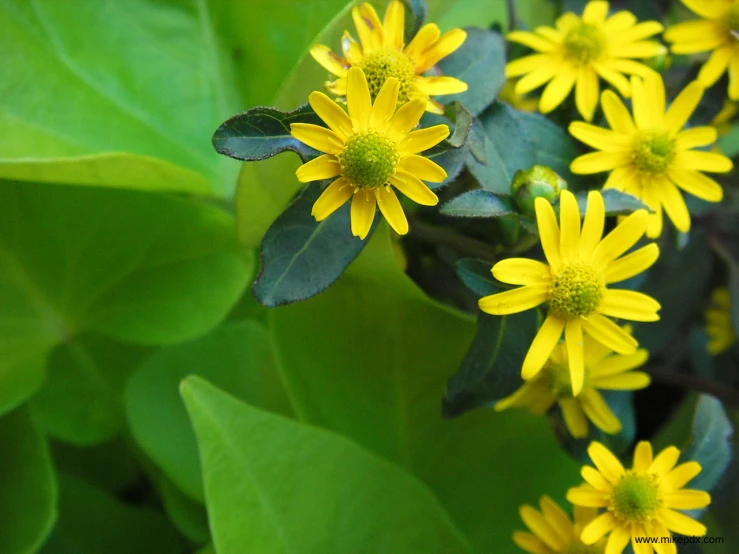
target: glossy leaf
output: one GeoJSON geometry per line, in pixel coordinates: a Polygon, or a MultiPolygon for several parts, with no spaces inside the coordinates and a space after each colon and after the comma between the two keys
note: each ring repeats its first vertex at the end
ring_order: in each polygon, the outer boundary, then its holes
{"type": "Polygon", "coordinates": [[[499,282],[493,278],[491,271],[492,267],[490,263],[475,259],[467,258],[458,261],[456,265],[457,274],[461,280],[476,296],[481,297],[491,295],[504,290],[499,282]]]}
{"type": "Polygon", "coordinates": [[[440,61],[438,65],[444,75],[452,76],[465,82],[468,86],[468,90],[462,93],[438,98],[445,103],[456,100],[462,103],[471,114],[477,115],[493,102],[505,83],[505,76],[504,72],[506,60],[504,41],[500,34],[475,27],[466,28],[467,38],[459,49],[440,61]]]}
{"type": "Polygon", "coordinates": [[[274,108],[256,107],[230,118],[220,125],[213,136],[213,146],[220,154],[244,161],[258,161],[274,156],[287,150],[295,152],[306,162],[320,153],[292,137],[290,133],[290,123],[308,123],[325,127],[324,123],[315,113],[309,105],[306,104],[290,112],[283,112],[274,108]]]}
{"type": "Polygon", "coordinates": [[[476,218],[491,218],[501,217],[507,215],[512,215],[516,213],[515,209],[509,197],[498,195],[485,190],[480,189],[466,192],[450,200],[441,207],[440,212],[444,215],[455,217],[476,218]]]}
{"type": "MultiPolygon", "coordinates": [[[[613,189],[606,189],[601,192],[604,202],[606,216],[627,215],[639,209],[644,209],[651,212],[651,209],[638,199],[626,193],[613,189]]],[[[588,192],[584,191],[576,194],[576,198],[578,202],[579,209],[582,217],[586,213],[588,192]]]]}
{"type": "Polygon", "coordinates": [[[438,124],[450,124],[452,132],[451,136],[432,148],[422,153],[423,156],[433,161],[444,169],[448,176],[442,183],[426,183],[430,189],[435,190],[443,187],[453,181],[462,170],[469,152],[468,142],[472,123],[472,116],[460,102],[453,102],[445,107],[445,117],[427,113],[420,122],[420,126],[426,127],[438,124]]]}
{"type": "Polygon", "coordinates": [[[132,435],[143,450],[181,490],[194,499],[203,501],[201,470],[195,437],[178,393],[179,382],[188,375],[201,375],[238,397],[272,410],[290,414],[290,408],[278,376],[269,336],[260,325],[248,321],[227,323],[201,338],[158,351],[141,365],[126,384],[125,395],[126,414],[132,435]]]}
{"type": "Polygon", "coordinates": [[[253,267],[251,253],[241,251],[233,238],[232,220],[224,211],[185,200],[128,191],[98,190],[91,188],[5,183],[0,188],[0,318],[0,351],[4,354],[0,372],[0,413],[12,408],[36,390],[43,380],[45,355],[52,346],[88,331],[127,341],[154,344],[177,342],[204,332],[221,320],[243,291],[253,267]]]}
{"type": "Polygon", "coordinates": [[[169,518],[181,533],[193,541],[202,544],[210,539],[210,534],[205,506],[201,503],[192,499],[175,486],[167,477],[161,477],[158,481],[158,490],[164,507],[169,518]]]}
{"type": "MultiPolygon", "coordinates": [[[[312,206],[321,194],[327,182],[315,182],[310,184],[280,216],[268,230],[262,242],[261,253],[261,269],[252,289],[257,300],[266,306],[272,307],[307,299],[323,291],[338,279],[344,270],[361,251],[366,242],[351,234],[350,211],[350,201],[319,223],[311,214],[312,206]]],[[[375,226],[381,215],[375,214],[375,226]]]]}
{"type": "Polygon", "coordinates": [[[239,165],[217,155],[208,145],[208,137],[219,122],[237,110],[235,86],[228,69],[224,52],[214,37],[206,3],[130,1],[125,4],[105,2],[38,0],[32,2],[0,1],[0,95],[4,99],[0,125],[7,140],[0,141],[0,178],[149,190],[173,190],[196,194],[228,196],[234,187],[239,165]]]}
{"type": "Polygon", "coordinates": [[[475,337],[458,370],[448,381],[442,404],[445,417],[457,417],[470,410],[490,404],[507,396],[519,388],[524,383],[521,379],[521,366],[538,328],[538,320],[536,311],[530,310],[519,314],[504,316],[493,316],[480,312],[475,337]]]}
{"type": "Polygon", "coordinates": [[[471,551],[433,494],[419,481],[396,466],[366,451],[345,437],[257,409],[226,394],[199,378],[191,377],[184,381],[181,390],[195,429],[203,462],[206,496],[216,550],[221,554],[239,554],[244,552],[277,553],[417,552],[447,554],[471,551]]]}
{"type": "Polygon", "coordinates": [[[21,408],[0,418],[0,441],[3,451],[0,461],[0,514],[2,520],[0,527],[0,551],[4,554],[31,554],[37,551],[48,535],[57,517],[57,488],[51,459],[48,452],[45,438],[35,425],[27,409],[21,408]]]}

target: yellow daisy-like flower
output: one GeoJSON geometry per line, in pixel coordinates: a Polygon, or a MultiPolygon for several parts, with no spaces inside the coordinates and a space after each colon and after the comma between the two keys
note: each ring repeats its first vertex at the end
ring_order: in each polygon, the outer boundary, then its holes
{"type": "Polygon", "coordinates": [[[337,56],[326,45],[317,45],[309,50],[314,59],[338,79],[325,83],[328,91],[338,97],[346,97],[348,85],[347,74],[350,67],[359,67],[365,71],[372,100],[377,96],[386,80],[391,77],[397,78],[399,85],[398,101],[402,104],[413,98],[423,98],[426,103],[426,111],[443,114],[443,106],[429,96],[454,94],[467,91],[467,84],[455,78],[446,76],[425,76],[421,75],[430,69],[442,59],[458,49],[466,39],[466,31],[455,29],[442,34],[436,24],[425,24],[406,47],[404,37],[404,6],[399,0],[392,0],[388,6],[382,23],[373,7],[368,2],[353,8],[352,15],[360,42],[356,42],[347,31],[340,40],[344,57],[337,56]]]}
{"type": "Polygon", "coordinates": [[[575,86],[575,100],[578,111],[586,121],[591,121],[598,103],[599,93],[599,77],[614,86],[625,98],[631,95],[629,80],[623,74],[644,76],[653,72],[649,67],[633,60],[654,57],[665,52],[666,48],[658,42],[644,40],[662,31],[663,27],[659,22],[651,21],[638,23],[636,17],[628,11],[621,11],[608,18],[609,3],[604,1],[592,1],[587,4],[581,18],[569,11],[557,19],[556,28],[536,27],[533,32],[513,31],[507,35],[508,40],[525,45],[539,52],[510,62],[506,67],[506,76],[510,78],[525,75],[516,85],[517,94],[524,94],[548,83],[542,94],[538,109],[543,113],[548,113],[561,104],[575,86]]]}
{"type": "MultiPolygon", "coordinates": [[[[510,396],[496,403],[495,410],[501,411],[510,407],[527,407],[533,415],[542,415],[556,403],[560,406],[566,426],[574,438],[587,437],[589,429],[588,420],[605,433],[615,434],[621,431],[621,423],[597,390],[635,390],[647,387],[651,381],[647,373],[632,370],[644,364],[648,357],[648,352],[643,348],[630,355],[615,354],[607,347],[586,335],[583,338],[583,351],[584,373],[582,391],[573,397],[567,349],[563,342],[557,345],[541,371],[510,396]]],[[[628,326],[623,330],[630,332],[628,326]]]]}
{"type": "Polygon", "coordinates": [[[322,92],[313,92],[309,98],[310,105],[329,128],[303,123],[291,123],[291,135],[311,147],[326,153],[300,166],[296,173],[300,182],[307,182],[340,176],[329,185],[313,205],[312,214],[317,221],[322,221],[351,198],[351,227],[353,235],[364,239],[369,233],[377,206],[395,231],[400,234],[408,233],[407,218],[390,184],[418,204],[432,206],[438,204],[438,197],[421,181],[442,182],[447,176],[445,170],[432,161],[417,154],[436,145],[449,135],[449,127],[443,124],[412,131],[425,111],[425,100],[415,98],[396,111],[399,86],[397,79],[391,78],[386,81],[373,104],[363,70],[351,67],[347,76],[347,91],[348,113],[322,92]]]}
{"type": "Polygon", "coordinates": [[[642,79],[632,76],[633,108],[633,119],[620,99],[611,91],[604,91],[601,102],[610,130],[579,122],[572,123],[569,128],[570,133],[581,141],[599,150],[576,158],[571,165],[571,170],[578,174],[590,174],[611,171],[603,189],[614,188],[639,198],[654,212],[650,214],[647,235],[653,239],[661,234],[663,209],[679,231],[686,232],[690,229],[690,215],[679,189],[709,202],[719,202],[724,196],[720,185],[700,172],[729,172],[733,166],[731,160],[721,154],[693,149],[716,142],[717,136],[716,129],[709,126],[695,127],[683,130],[686,123],[697,106],[704,92],[703,86],[697,81],[690,83],[665,110],[665,91],[662,78],[654,72],[642,79]]]}
{"type": "Polygon", "coordinates": [[[603,239],[605,211],[603,198],[599,191],[591,191],[588,196],[587,210],[581,230],[579,208],[574,195],[565,189],[560,195],[560,226],[552,207],[544,198],[536,198],[535,209],[541,244],[548,264],[524,258],[511,258],[496,263],[492,270],[493,276],[500,281],[522,287],[479,299],[480,310],[493,315],[507,315],[527,310],[546,303],[548,307],[548,314],[530,347],[522,365],[522,379],[528,380],[534,377],[546,363],[563,333],[568,355],[573,396],[580,394],[584,383],[584,360],[583,331],[616,353],[629,355],[636,352],[638,344],[635,338],[605,316],[637,321],[658,321],[659,303],[645,294],[628,290],[608,289],[607,285],[623,281],[649,268],[659,257],[657,244],[650,244],[622,257],[645,233],[648,215],[646,210],[636,210],[603,239]]]}
{"type": "Polygon", "coordinates": [[[736,340],[732,325],[730,307],[730,297],[728,289],[724,288],[718,288],[712,292],[712,305],[705,311],[706,325],[705,329],[709,339],[707,347],[709,353],[715,356],[727,350],[733,345],[736,340]]]}
{"type": "Polygon", "coordinates": [[[519,515],[531,532],[515,531],[513,535],[513,540],[521,549],[532,554],[602,554],[605,541],[595,545],[585,545],[580,538],[583,528],[593,520],[597,514],[596,509],[575,506],[573,511],[574,521],[565,513],[557,503],[547,496],[542,496],[540,500],[540,511],[528,505],[521,506],[519,515]]]}
{"type": "Polygon", "coordinates": [[[665,40],[672,43],[671,50],[677,54],[691,54],[712,51],[711,55],[699,72],[698,79],[706,88],[716,83],[724,72],[729,71],[729,97],[733,100],[739,100],[739,0],[682,0],[682,3],[695,13],[705,19],[679,23],[669,28],[664,35],[665,40]]]}
{"type": "Polygon", "coordinates": [[[568,501],[575,505],[606,510],[583,529],[581,539],[586,544],[594,544],[610,533],[605,551],[609,554],[621,554],[630,540],[635,554],[650,554],[655,550],[660,554],[677,554],[675,543],[646,544],[635,540],[642,537],[670,537],[670,531],[688,536],[703,536],[706,532],[705,526],[677,510],[688,510],[704,508],[710,504],[710,495],[703,491],[682,488],[701,471],[700,463],[693,461],[685,462],[675,467],[680,455],[680,450],[673,446],[667,447],[653,459],[651,443],[643,441],[637,445],[634,455],[632,469],[626,470],[615,456],[604,446],[597,442],[590,443],[588,454],[596,467],[584,466],[580,472],[587,484],[570,489],[567,494],[568,501]]]}

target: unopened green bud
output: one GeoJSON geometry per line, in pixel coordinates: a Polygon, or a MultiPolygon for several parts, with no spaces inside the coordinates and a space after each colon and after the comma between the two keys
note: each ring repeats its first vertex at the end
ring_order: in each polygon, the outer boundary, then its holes
{"type": "Polygon", "coordinates": [[[555,172],[551,168],[541,165],[535,165],[525,171],[519,169],[514,176],[512,187],[512,197],[522,213],[531,216],[535,215],[534,205],[536,197],[542,197],[551,203],[558,197],[561,191],[567,189],[567,183],[555,172]]]}
{"type": "Polygon", "coordinates": [[[666,49],[665,51],[661,53],[654,57],[643,60],[643,63],[659,73],[663,73],[667,71],[672,66],[673,58],[666,49]]]}

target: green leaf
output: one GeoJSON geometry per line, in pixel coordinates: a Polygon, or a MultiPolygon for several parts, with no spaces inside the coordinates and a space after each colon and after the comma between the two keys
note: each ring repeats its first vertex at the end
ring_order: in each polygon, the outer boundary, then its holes
{"type": "Polygon", "coordinates": [[[456,268],[457,274],[464,284],[474,293],[479,297],[491,295],[504,290],[501,286],[492,276],[490,263],[475,259],[466,258],[457,261],[456,268]]]}
{"type": "Polygon", "coordinates": [[[37,551],[48,535],[57,517],[57,489],[52,464],[44,437],[34,424],[27,409],[21,408],[0,418],[0,441],[3,451],[0,457],[0,515],[2,521],[0,528],[0,551],[4,554],[31,554],[37,551]]]}
{"type": "Polygon", "coordinates": [[[183,541],[162,513],[149,508],[135,508],[122,503],[90,483],[72,475],[60,474],[60,517],[51,537],[41,550],[40,554],[129,554],[148,554],[179,553],[184,551],[183,541]]]}
{"type": "Polygon", "coordinates": [[[493,102],[505,83],[505,76],[504,71],[506,60],[504,43],[500,34],[475,27],[466,28],[467,38],[460,48],[439,62],[438,65],[444,75],[455,77],[467,83],[468,91],[458,94],[439,97],[442,102],[446,104],[456,100],[462,103],[471,114],[477,115],[493,102]]]}
{"type": "Polygon", "coordinates": [[[211,539],[206,510],[203,504],[192,499],[183,493],[166,477],[162,476],[158,481],[158,489],[164,507],[170,519],[180,532],[194,542],[201,544],[211,539]]]}
{"type": "Polygon", "coordinates": [[[405,6],[405,22],[404,35],[406,44],[411,41],[423,24],[426,18],[428,9],[425,0],[401,0],[405,6]]]}
{"type": "Polygon", "coordinates": [[[218,156],[207,143],[213,127],[238,108],[234,85],[227,63],[227,56],[214,37],[206,2],[153,2],[134,0],[125,4],[103,2],[38,0],[31,2],[1,1],[0,6],[0,95],[3,99],[0,126],[8,139],[0,142],[0,178],[34,181],[154,190],[171,190],[224,197],[231,194],[238,170],[237,164],[218,156]]]}
{"type": "Polygon", "coordinates": [[[739,155],[739,125],[732,125],[729,131],[718,139],[717,146],[721,152],[726,156],[732,158],[739,155]]]}
{"type": "Polygon", "coordinates": [[[394,465],[364,450],[346,438],[260,410],[238,401],[199,378],[191,377],[183,382],[181,390],[195,429],[203,462],[207,502],[216,550],[221,554],[260,553],[343,553],[354,552],[454,553],[471,552],[434,496],[423,484],[394,465]]]}
{"type": "MultiPolygon", "coordinates": [[[[296,199],[278,218],[264,236],[261,249],[261,269],[253,288],[254,296],[265,306],[273,307],[307,299],[323,291],[338,279],[346,268],[362,250],[366,243],[351,234],[349,201],[327,218],[319,222],[311,215],[312,206],[322,193],[326,181],[310,183],[296,199]]],[[[373,227],[370,231],[370,236],[379,219],[377,214],[373,227]]]]}
{"type": "Polygon", "coordinates": [[[251,252],[242,252],[233,237],[233,221],[224,211],[187,200],[136,192],[4,182],[0,188],[0,328],[0,353],[4,354],[0,369],[0,413],[11,409],[35,391],[43,379],[45,355],[51,347],[88,331],[136,343],[155,344],[178,342],[209,330],[223,318],[243,291],[254,267],[251,252]]]}
{"type": "MultiPolygon", "coordinates": [[[[606,189],[601,192],[604,202],[606,216],[627,215],[639,209],[644,209],[650,212],[653,211],[641,201],[629,194],[613,189],[606,189]]],[[[584,191],[576,194],[576,197],[581,215],[586,214],[588,192],[584,191]]],[[[557,207],[559,203],[557,200],[557,207]]]]}
{"type": "Polygon", "coordinates": [[[522,411],[495,413],[491,410],[478,410],[451,422],[443,418],[439,407],[446,381],[463,358],[474,336],[474,321],[470,317],[433,302],[402,272],[395,260],[387,227],[382,226],[337,284],[314,298],[270,311],[269,322],[281,361],[282,373],[291,390],[295,409],[302,420],[347,435],[372,451],[407,468],[430,486],[478,552],[495,552],[510,542],[511,531],[521,525],[515,506],[537,500],[543,492],[562,499],[566,488],[578,480],[579,467],[559,449],[545,422],[522,411]]]}
{"type": "Polygon", "coordinates": [[[423,128],[438,124],[451,124],[452,133],[450,137],[423,153],[423,156],[433,161],[444,169],[448,177],[440,183],[427,183],[427,186],[433,190],[440,189],[454,180],[463,168],[469,152],[468,141],[472,123],[472,116],[460,102],[453,102],[445,107],[444,117],[426,113],[420,123],[423,128]]]}
{"type": "Polygon", "coordinates": [[[125,392],[125,409],[131,433],[142,449],[184,493],[199,501],[203,500],[201,469],[194,435],[178,391],[180,381],[188,375],[201,375],[238,397],[269,409],[289,414],[291,410],[280,381],[269,337],[261,326],[252,321],[226,323],[202,338],[163,349],[148,358],[127,382],[125,392]]]}
{"type": "Polygon", "coordinates": [[[731,440],[734,430],[720,401],[711,395],[701,394],[697,404],[692,426],[692,434],[689,444],[682,450],[681,461],[696,460],[702,468],[700,473],[689,482],[689,488],[710,492],[716,486],[728,466],[732,456],[732,447],[731,440]]]}
{"type": "Polygon", "coordinates": [[[287,150],[295,151],[304,162],[315,157],[320,153],[290,135],[290,123],[308,123],[325,127],[326,126],[307,103],[291,112],[283,112],[273,108],[257,107],[232,117],[220,125],[213,136],[213,147],[221,154],[244,161],[256,161],[268,158],[287,150]]]}
{"type": "Polygon", "coordinates": [[[440,212],[444,215],[455,217],[476,218],[493,218],[516,214],[515,209],[509,197],[502,196],[485,190],[473,190],[461,194],[447,202],[440,208],[440,212]]]}
{"type": "Polygon", "coordinates": [[[144,350],[110,340],[103,337],[87,335],[60,345],[49,356],[47,381],[37,394],[31,399],[30,406],[35,419],[46,432],[57,439],[81,446],[95,444],[114,438],[125,426],[122,399],[123,385],[130,372],[142,359],[144,350]]]}
{"type": "Polygon", "coordinates": [[[574,174],[569,170],[572,162],[580,153],[573,140],[567,131],[540,113],[517,111],[517,115],[520,119],[525,132],[535,146],[536,163],[550,167],[569,184],[571,190],[578,190],[581,177],[574,174]]]}
{"type": "Polygon", "coordinates": [[[444,416],[450,418],[457,417],[470,410],[488,405],[509,395],[522,385],[521,372],[523,361],[536,334],[538,327],[538,318],[534,309],[518,314],[499,317],[479,312],[475,337],[458,370],[448,381],[442,404],[444,416]]]}

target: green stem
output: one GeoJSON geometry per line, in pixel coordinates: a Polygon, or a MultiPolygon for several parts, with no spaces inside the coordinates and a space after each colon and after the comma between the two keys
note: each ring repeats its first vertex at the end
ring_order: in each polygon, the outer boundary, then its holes
{"type": "Polygon", "coordinates": [[[667,385],[708,394],[712,395],[722,401],[728,406],[735,408],[739,408],[739,391],[723,383],[721,383],[691,374],[679,372],[667,367],[652,366],[644,369],[651,376],[654,381],[667,385]]]}

